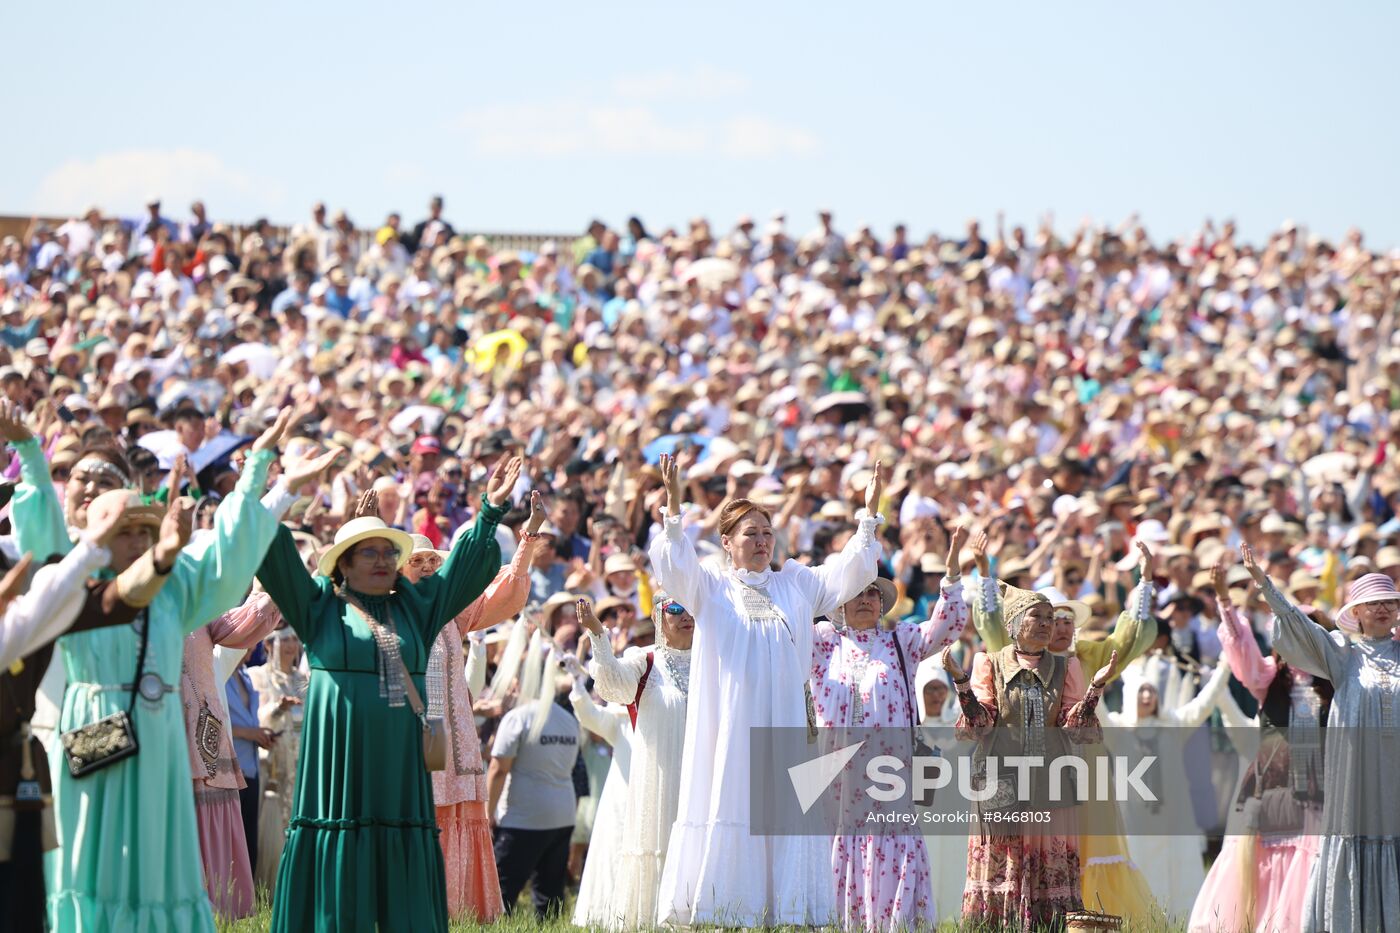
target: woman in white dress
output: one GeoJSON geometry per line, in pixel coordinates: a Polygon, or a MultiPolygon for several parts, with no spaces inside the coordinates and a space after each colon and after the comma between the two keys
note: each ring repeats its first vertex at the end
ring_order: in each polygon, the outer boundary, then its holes
{"type": "MultiPolygon", "coordinates": [[[[1207,719],[1227,689],[1230,675],[1228,665],[1219,664],[1193,700],[1177,704],[1160,696],[1156,685],[1140,678],[1142,667],[1134,664],[1124,671],[1124,712],[1108,714],[1110,726],[1120,727],[1107,742],[1116,754],[1127,754],[1133,759],[1154,754],[1167,770],[1157,791],[1165,816],[1153,821],[1165,827],[1194,827],[1183,748],[1195,729],[1207,719]]],[[[1135,831],[1129,824],[1127,838],[1130,857],[1146,879],[1158,904],[1172,923],[1188,919],[1205,879],[1204,859],[1205,837],[1198,833],[1147,834],[1135,831]]]]}
{"type": "MultiPolygon", "coordinates": [[[[591,922],[614,930],[652,926],[657,913],[657,894],[680,791],[692,638],[696,621],[683,606],[663,591],[654,594],[652,618],[657,636],[656,648],[630,648],[619,658],[614,656],[607,634],[586,601],[579,601],[579,623],[589,634],[594,656],[590,667],[599,696],[628,713],[632,758],[626,782],[626,806],[622,827],[614,838],[613,884],[605,900],[590,905],[591,922]]],[[[597,826],[607,832],[601,810],[597,826]]],[[[576,910],[575,922],[580,923],[580,912],[576,910]]]]}
{"type": "Polygon", "coordinates": [[[589,928],[607,926],[613,916],[611,905],[618,878],[617,854],[628,808],[628,779],[632,758],[630,722],[627,709],[615,704],[597,705],[586,689],[587,676],[574,655],[566,654],[561,661],[574,681],[570,694],[570,701],[581,728],[607,743],[611,749],[611,762],[597,806],[572,921],[575,925],[589,928]]]}
{"type": "MultiPolygon", "coordinates": [[[[815,714],[809,682],[814,640],[813,618],[831,613],[873,582],[881,546],[874,533],[880,519],[874,515],[882,492],[879,463],[867,488],[857,531],[842,550],[815,569],[789,560],[779,570],[772,567],[774,533],[769,512],[745,498],[727,503],[718,521],[725,563],[703,565],[680,523],[682,509],[680,477],[673,458],[662,457],[661,470],[667,493],[663,530],[650,545],[655,580],[696,617],[678,815],[669,840],[658,903],[657,922],[683,925],[717,923],[734,926],[830,924],[835,918],[835,898],[830,866],[831,836],[755,834],[752,830],[750,787],[756,773],[761,780],[772,764],[752,760],[751,729],[770,727],[815,735],[815,714]]],[[[774,741],[764,745],[766,755],[781,738],[774,732],[774,741]]]]}

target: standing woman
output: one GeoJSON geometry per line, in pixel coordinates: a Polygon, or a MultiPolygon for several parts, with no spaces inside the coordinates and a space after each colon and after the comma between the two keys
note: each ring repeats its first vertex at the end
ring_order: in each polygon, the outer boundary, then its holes
{"type": "MultiPolygon", "coordinates": [[[[971,673],[966,675],[948,648],[943,653],[944,665],[957,687],[962,714],[956,726],[959,737],[978,741],[977,761],[993,756],[1001,760],[1034,749],[1048,761],[1072,753],[1070,746],[1098,741],[1102,735],[1095,708],[1118,657],[1115,650],[1087,687],[1079,659],[1056,656],[1047,650],[1055,623],[1052,603],[1042,594],[1007,586],[1003,595],[1003,619],[1012,642],[997,652],[977,654],[971,673]]],[[[962,909],[964,923],[999,925],[1014,929],[1030,929],[1062,923],[1064,912],[1081,909],[1081,875],[1073,794],[1055,802],[1049,798],[1045,768],[1033,775],[1030,800],[1004,799],[1000,791],[987,801],[976,804],[968,844],[968,875],[962,909]],[[1018,822],[983,819],[984,812],[1014,808],[1050,812],[1050,823],[1023,833],[1018,822]]]]}
{"type": "Polygon", "coordinates": [[[278,877],[271,929],[278,931],[331,930],[442,931],[447,929],[445,878],[429,775],[424,763],[425,677],[430,648],[439,631],[481,594],[501,566],[495,530],[521,470],[518,457],[493,474],[477,520],[448,555],[441,572],[412,584],[398,574],[413,551],[411,537],[369,514],[351,520],[337,532],[333,546],[321,557],[316,578],[307,573],[290,531],[281,528],[258,572],[259,579],[305,647],[311,669],[293,810],[278,877]]]}
{"type": "Polygon", "coordinates": [[[696,617],[678,815],[669,840],[658,902],[658,923],[692,924],[721,922],[726,925],[824,925],[835,917],[829,837],[753,835],[748,789],[755,764],[750,752],[750,729],[768,727],[816,730],[815,710],[809,683],[813,651],[813,618],[834,612],[874,581],[881,545],[874,532],[881,519],[873,514],[882,493],[881,465],[876,463],[856,530],[842,550],[815,569],[790,560],[777,570],[771,564],[775,536],[769,511],[744,498],[727,502],[718,521],[725,564],[702,563],[681,526],[681,479],[673,457],[662,456],[661,471],[667,494],[663,531],[650,546],[656,581],[696,617]]]}
{"type": "MultiPolygon", "coordinates": [[[[464,660],[463,639],[469,633],[489,628],[521,612],[529,593],[529,568],[542,541],[539,531],[547,516],[538,491],[531,492],[531,512],[521,543],[508,566],[501,568],[484,592],[439,633],[433,645],[428,672],[429,695],[440,695],[450,745],[446,769],[431,774],[440,842],[444,859],[449,916],[455,919],[469,918],[477,922],[490,922],[504,913],[486,809],[486,781],[464,660]]],[[[403,573],[413,583],[439,572],[447,553],[430,548],[424,536],[415,536],[415,548],[403,573]]]]}
{"type": "MultiPolygon", "coordinates": [[[[279,734],[276,742],[269,748],[260,768],[262,799],[259,817],[258,848],[254,872],[256,882],[274,893],[278,867],[290,818],[303,723],[302,706],[307,687],[307,675],[300,669],[301,643],[295,632],[283,622],[264,642],[268,661],[249,672],[260,700],[259,722],[262,727],[279,734]]],[[[264,593],[257,593],[254,598],[271,599],[264,593]]]]}
{"type": "MultiPolygon", "coordinates": [[[[968,614],[958,573],[961,549],[969,533],[961,525],[952,531],[940,596],[926,622],[883,628],[879,623],[898,599],[893,583],[880,578],[835,611],[833,620],[817,624],[811,678],[819,726],[880,730],[879,753],[906,759],[913,754],[912,736],[919,718],[914,679],[920,662],[954,643],[967,625],[968,614]]],[[[936,908],[931,897],[930,864],[923,834],[900,836],[879,833],[837,835],[831,853],[839,921],[853,928],[890,929],[936,924],[936,908]]],[[[853,797],[849,790],[841,795],[844,801],[853,797]]]]}
{"type": "Polygon", "coordinates": [[[1389,576],[1369,573],[1351,584],[1349,600],[1338,615],[1338,627],[1354,627],[1359,635],[1351,641],[1314,623],[1275,588],[1247,545],[1241,548],[1243,562],[1274,612],[1273,645],[1280,658],[1291,666],[1331,682],[1334,689],[1324,750],[1328,782],[1322,808],[1322,839],[1310,875],[1300,928],[1338,933],[1396,933],[1400,928],[1400,837],[1393,792],[1395,775],[1400,772],[1400,745],[1396,732],[1400,717],[1400,643],[1393,638],[1400,606],[1400,594],[1389,576]]]}
{"type": "Polygon", "coordinates": [[[679,797],[695,621],[686,608],[663,591],[654,593],[652,617],[657,639],[656,648],[631,648],[617,658],[601,623],[585,600],[578,601],[578,619],[590,636],[594,660],[590,666],[599,695],[613,705],[626,707],[635,719],[630,729],[630,761],[626,785],[626,806],[623,824],[615,839],[612,889],[597,903],[581,904],[574,917],[575,925],[597,923],[612,929],[633,929],[652,926],[656,918],[658,892],[679,797]]]}
{"type": "MultiPolygon", "coordinates": [[[[291,413],[286,411],[255,443],[235,490],[219,505],[208,542],[181,552],[182,525],[191,518],[191,503],[173,496],[163,519],[139,504],[137,492],[124,490],[105,494],[132,499],[127,516],[146,514],[145,524],[136,523],[113,543],[111,570],[121,574],[156,540],[150,556],[157,575],[170,577],[140,618],[129,626],[66,635],[57,642],[67,679],[58,731],[64,736],[128,709],[138,746],[135,755],[74,778],[61,740],[55,742],[50,754],[62,854],[49,881],[49,923],[53,930],[213,930],[214,921],[202,874],[183,714],[178,696],[184,636],[240,602],[278,522],[257,500],[291,413]]],[[[177,462],[171,489],[178,489],[183,463],[177,462]]]]}

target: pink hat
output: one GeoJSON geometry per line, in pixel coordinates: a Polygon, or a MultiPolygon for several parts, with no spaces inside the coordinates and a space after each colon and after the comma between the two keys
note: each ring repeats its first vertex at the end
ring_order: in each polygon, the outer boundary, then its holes
{"type": "Polygon", "coordinates": [[[1359,633],[1360,627],[1353,614],[1354,608],[1362,604],[1386,601],[1400,601],[1400,590],[1397,590],[1395,583],[1388,575],[1380,573],[1369,573],[1357,579],[1348,587],[1348,601],[1339,613],[1336,620],[1338,627],[1349,634],[1359,633]]]}

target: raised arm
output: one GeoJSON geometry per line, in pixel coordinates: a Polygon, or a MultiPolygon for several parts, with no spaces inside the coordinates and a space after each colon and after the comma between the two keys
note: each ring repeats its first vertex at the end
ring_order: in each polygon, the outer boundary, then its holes
{"type": "Polygon", "coordinates": [[[1278,671],[1278,664],[1272,657],[1264,658],[1261,650],[1242,614],[1231,605],[1223,561],[1217,561],[1212,570],[1212,581],[1216,595],[1217,610],[1219,617],[1218,635],[1221,643],[1223,660],[1234,675],[1255,698],[1262,702],[1278,671]]]}
{"type": "Polygon", "coordinates": [[[488,664],[483,635],[473,632],[467,637],[468,649],[465,670],[465,674],[468,690],[471,697],[480,697],[486,683],[486,675],[488,664]]]}
{"type": "Polygon", "coordinates": [[[16,407],[6,399],[0,402],[0,435],[11,444],[18,456],[21,466],[19,483],[15,487],[11,501],[11,523],[18,552],[33,554],[41,563],[54,554],[66,554],[73,545],[68,536],[65,518],[40,443],[23,423],[16,407]]]}
{"type": "Polygon", "coordinates": [[[501,567],[500,548],[495,536],[496,527],[505,513],[510,493],[519,477],[521,462],[517,456],[497,470],[489,482],[487,493],[482,497],[480,510],[470,529],[457,541],[439,572],[412,585],[416,591],[424,595],[430,602],[426,636],[435,638],[438,631],[450,622],[484,591],[501,567]]]}
{"type": "Polygon", "coordinates": [[[813,601],[813,616],[828,615],[866,588],[877,577],[877,566],[882,546],[874,531],[883,520],[876,511],[883,492],[882,464],[877,461],[865,493],[865,508],[857,516],[858,530],[848,541],[841,551],[828,557],[822,565],[813,569],[799,568],[799,580],[811,579],[814,583],[804,587],[813,601]]]}
{"type": "Polygon", "coordinates": [[[599,736],[610,745],[616,747],[621,737],[621,720],[610,712],[598,707],[584,686],[586,676],[580,667],[576,657],[567,654],[563,663],[565,668],[574,679],[569,695],[571,704],[579,723],[583,728],[599,736]]]}
{"type": "Polygon", "coordinates": [[[948,573],[940,582],[940,595],[927,620],[918,626],[918,636],[911,640],[910,663],[916,665],[925,658],[957,641],[966,627],[968,620],[968,611],[963,595],[960,573],[960,551],[968,536],[966,526],[957,526],[950,537],[948,556],[948,573]]]}
{"type": "Polygon", "coordinates": [[[636,698],[638,687],[646,665],[646,651],[634,651],[620,659],[615,656],[610,642],[604,629],[587,600],[580,599],[575,608],[580,625],[588,632],[592,648],[590,671],[595,680],[595,687],[602,698],[612,703],[631,704],[636,698]]]}
{"type": "Polygon", "coordinates": [[[1285,597],[1277,590],[1254,558],[1252,551],[1246,545],[1241,548],[1244,562],[1274,613],[1273,636],[1273,649],[1288,663],[1316,676],[1320,676],[1336,683],[1346,672],[1349,652],[1348,648],[1332,640],[1328,633],[1305,616],[1285,597]]]}
{"type": "Polygon", "coordinates": [[[455,618],[455,622],[463,637],[473,631],[488,628],[516,615],[524,608],[530,592],[529,569],[544,540],[537,533],[545,518],[545,511],[538,490],[531,492],[531,515],[524,535],[512,558],[511,563],[499,571],[483,593],[455,618]]]}
{"type": "Polygon", "coordinates": [[[988,652],[997,652],[1011,642],[1005,627],[997,579],[991,572],[988,556],[989,534],[983,529],[974,540],[974,557],[979,574],[974,591],[971,609],[971,616],[974,627],[988,652]]]}
{"type": "Polygon", "coordinates": [[[31,559],[27,556],[7,573],[0,585],[7,606],[0,620],[0,671],[63,634],[73,625],[84,605],[87,577],[110,561],[110,551],[95,541],[84,539],[60,563],[41,567],[27,593],[14,598],[31,566],[31,559]]]}
{"type": "MultiPolygon", "coordinates": [[[[257,499],[266,484],[268,470],[275,455],[272,447],[280,433],[265,441],[279,426],[275,425],[255,445],[233,492],[215,510],[213,533],[203,545],[182,550],[176,558],[170,580],[158,598],[167,601],[180,620],[186,635],[241,602],[280,525],[257,499]]],[[[160,529],[163,540],[171,523],[179,520],[176,512],[185,507],[178,498],[171,498],[171,509],[160,529]]],[[[285,413],[279,419],[280,425],[286,417],[285,413]]]]}
{"type": "Polygon", "coordinates": [[[1123,669],[1143,654],[1155,639],[1156,633],[1155,623],[1149,624],[1155,599],[1155,586],[1153,582],[1153,555],[1144,543],[1137,542],[1142,555],[1140,566],[1140,582],[1129,599],[1129,607],[1119,615],[1114,627],[1099,650],[1115,653],[1119,659],[1110,674],[1108,683],[1122,675],[1123,669]]]}
{"type": "Polygon", "coordinates": [[[721,584],[717,575],[702,564],[691,542],[684,532],[681,524],[683,515],[680,470],[673,457],[664,454],[659,462],[666,493],[667,503],[662,512],[662,533],[656,536],[649,546],[649,556],[655,577],[660,586],[682,603],[699,620],[705,607],[717,593],[721,584]]]}

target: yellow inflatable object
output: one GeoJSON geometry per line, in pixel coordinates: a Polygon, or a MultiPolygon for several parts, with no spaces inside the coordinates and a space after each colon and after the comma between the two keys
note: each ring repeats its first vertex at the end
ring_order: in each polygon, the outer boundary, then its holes
{"type": "Polygon", "coordinates": [[[516,330],[504,329],[483,336],[472,346],[469,357],[474,363],[478,373],[485,374],[497,368],[501,361],[502,348],[506,349],[505,363],[511,370],[518,367],[528,347],[528,341],[516,330]]]}

